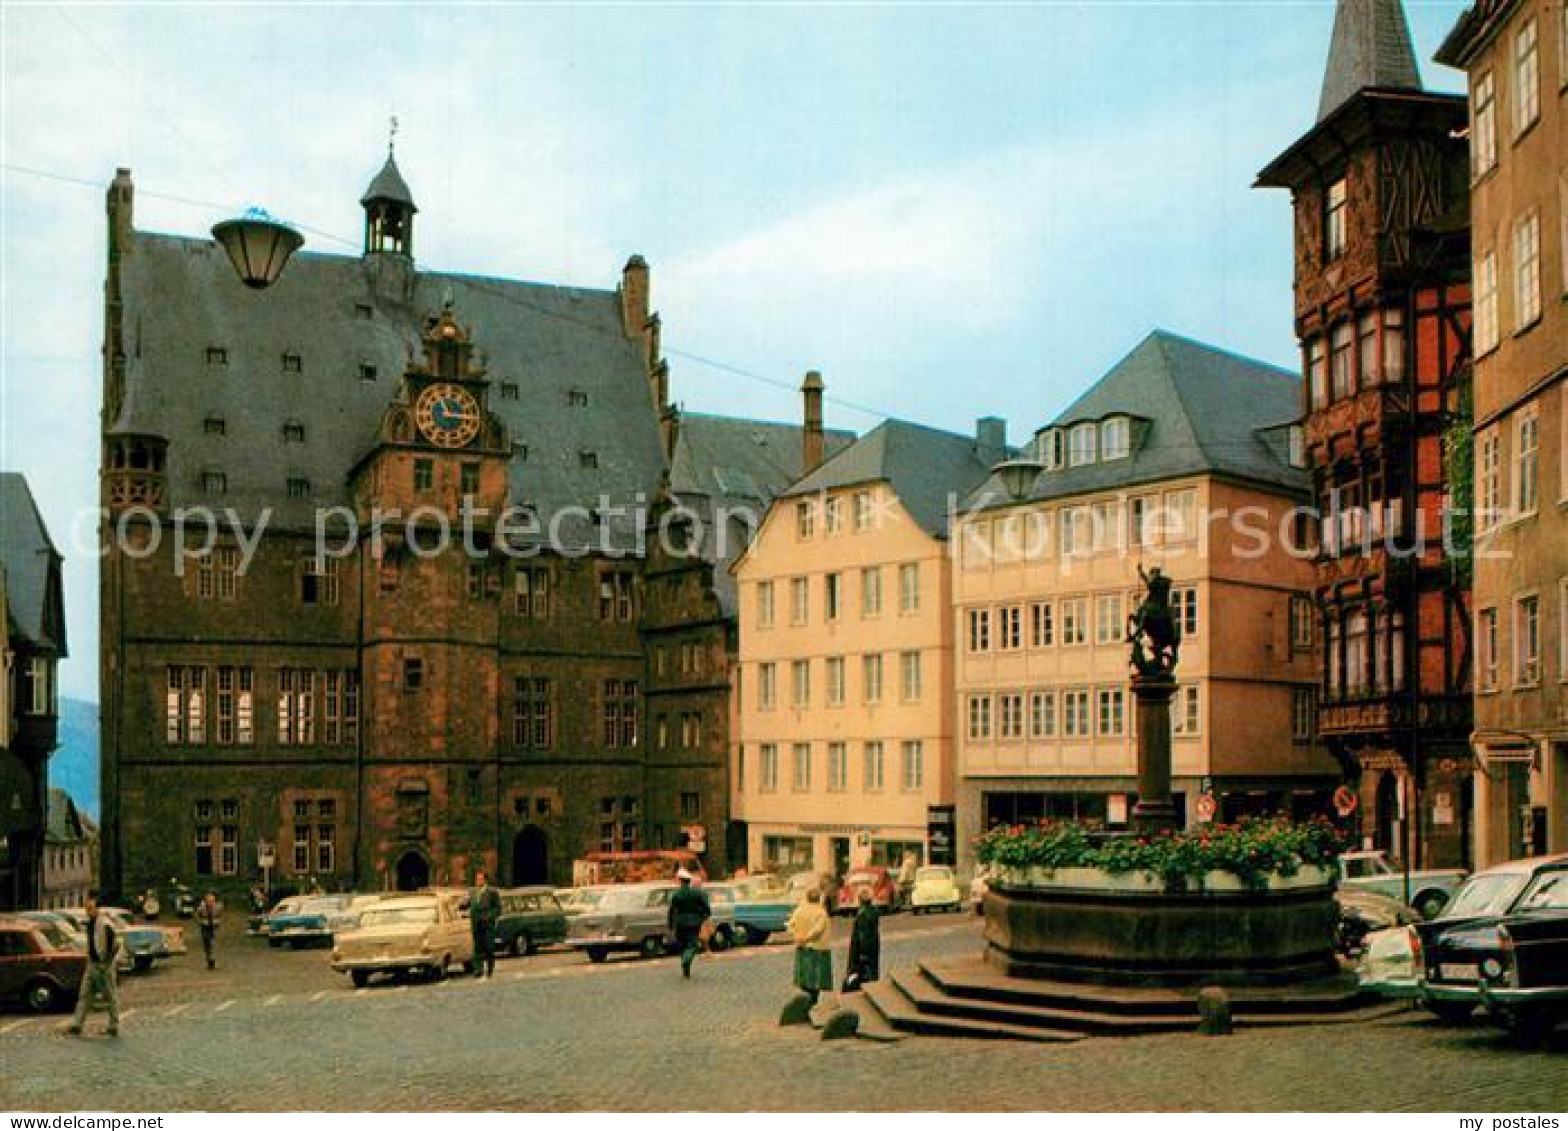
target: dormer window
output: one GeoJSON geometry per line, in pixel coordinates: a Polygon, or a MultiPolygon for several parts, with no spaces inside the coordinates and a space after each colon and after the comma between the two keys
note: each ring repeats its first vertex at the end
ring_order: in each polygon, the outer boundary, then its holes
{"type": "Polygon", "coordinates": [[[359,365],[359,376],[362,381],[375,381],[377,378],[377,368],[372,364],[361,362],[359,365]]]}
{"type": "Polygon", "coordinates": [[[287,496],[292,499],[308,499],[311,495],[311,485],[308,479],[301,477],[289,477],[286,482],[287,496]]]}
{"type": "Polygon", "coordinates": [[[216,416],[208,416],[203,423],[203,430],[205,434],[210,435],[222,436],[226,434],[226,419],[216,416]]]}
{"type": "Polygon", "coordinates": [[[1347,180],[1342,177],[1328,187],[1324,204],[1324,241],[1325,261],[1331,261],[1339,258],[1344,253],[1346,245],[1346,222],[1348,206],[1347,180]]]}
{"type": "Polygon", "coordinates": [[[1069,433],[1069,465],[1073,467],[1088,465],[1094,463],[1096,458],[1096,444],[1098,428],[1093,422],[1074,426],[1069,433]]]}
{"type": "Polygon", "coordinates": [[[305,439],[305,427],[302,423],[291,421],[283,424],[282,433],[285,442],[296,442],[303,443],[305,439]]]}
{"type": "Polygon", "coordinates": [[[208,346],[205,352],[205,358],[207,366],[226,366],[229,362],[226,348],[218,346],[208,346]]]}
{"type": "Polygon", "coordinates": [[[1059,470],[1064,464],[1064,448],[1063,435],[1060,429],[1051,428],[1041,433],[1038,440],[1039,458],[1047,471],[1059,470]]]}
{"type": "Polygon", "coordinates": [[[588,393],[580,389],[571,389],[568,394],[568,402],[571,407],[586,407],[588,404],[588,393]]]}
{"type": "Polygon", "coordinates": [[[520,388],[517,383],[505,382],[500,385],[501,398],[504,400],[516,400],[520,399],[520,388]]]}
{"type": "Polygon", "coordinates": [[[1127,417],[1114,417],[1103,422],[1100,427],[1100,458],[1105,461],[1126,458],[1130,455],[1130,423],[1127,417]]]}
{"type": "Polygon", "coordinates": [[[362,303],[354,303],[355,317],[362,320],[370,320],[373,316],[373,309],[370,304],[362,303]]]}
{"type": "Polygon", "coordinates": [[[1299,425],[1291,425],[1288,430],[1288,461],[1290,466],[1297,469],[1306,467],[1304,429],[1299,425]]]}
{"type": "Polygon", "coordinates": [[[227,480],[225,472],[213,470],[202,471],[200,478],[200,485],[203,493],[209,495],[222,495],[227,493],[227,480]]]}
{"type": "Polygon", "coordinates": [[[285,352],[282,357],[282,368],[284,373],[293,373],[297,374],[302,372],[302,358],[298,353],[285,352]]]}
{"type": "Polygon", "coordinates": [[[580,466],[584,469],[597,469],[598,465],[598,460],[596,452],[592,451],[584,450],[579,452],[580,466]]]}

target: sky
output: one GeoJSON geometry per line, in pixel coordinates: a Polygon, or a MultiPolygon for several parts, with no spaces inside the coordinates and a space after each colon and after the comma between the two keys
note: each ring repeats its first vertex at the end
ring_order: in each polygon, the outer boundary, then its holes
{"type": "MultiPolygon", "coordinates": [[[[888,414],[967,433],[978,416],[1002,415],[1016,442],[1050,419],[1156,327],[1294,368],[1289,198],[1251,187],[1255,173],[1313,123],[1333,20],[1330,1],[1137,3],[553,6],[1,5],[0,19],[0,468],[25,472],[63,554],[71,657],[61,669],[62,693],[97,700],[96,490],[105,233],[103,193],[118,166],[133,170],[138,228],[196,235],[254,203],[305,228],[310,250],[358,254],[362,219],[357,199],[384,159],[390,117],[398,119],[397,160],[418,202],[415,248],[424,267],[612,289],[629,254],[647,257],[672,369],[672,398],[689,410],[798,420],[800,376],[816,367],[828,380],[828,425],[864,431],[888,414]]],[[[1461,76],[1429,60],[1464,5],[1457,0],[1406,1],[1426,85],[1461,90],[1461,76]]]]}

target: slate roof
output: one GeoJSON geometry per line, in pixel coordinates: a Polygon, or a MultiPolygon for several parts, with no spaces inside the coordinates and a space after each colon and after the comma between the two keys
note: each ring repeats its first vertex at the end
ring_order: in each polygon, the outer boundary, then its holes
{"type": "Polygon", "coordinates": [[[363,206],[374,200],[387,200],[407,204],[414,213],[418,211],[411,192],[397,166],[393,155],[389,152],[385,163],[367,188],[360,202],[363,206]]]}
{"type": "Polygon", "coordinates": [[[65,790],[57,788],[48,789],[46,841],[52,844],[71,844],[88,838],[96,833],[96,827],[92,821],[76,804],[65,790]]]}
{"type": "Polygon", "coordinates": [[[35,647],[65,656],[66,644],[62,595],[60,591],[60,556],[53,544],[24,476],[14,472],[0,472],[0,554],[12,635],[22,638],[35,647]]]}
{"type": "MultiPolygon", "coordinates": [[[[662,443],[640,343],[624,336],[619,293],[422,270],[400,287],[398,257],[299,254],[273,287],[261,292],[245,289],[213,241],[137,231],[121,267],[128,355],[124,401],[111,430],[166,437],[169,504],[232,507],[246,520],[272,506],[271,528],[311,529],[315,508],[348,503],[346,473],[372,447],[383,411],[395,396],[408,358],[420,356],[419,330],[450,292],[458,319],[472,328],[476,351],[489,362],[489,408],[503,419],[516,446],[511,468],[512,502],[533,504],[546,522],[563,507],[627,504],[656,490],[664,465],[662,443]],[[228,491],[217,497],[201,493],[203,470],[224,472],[228,491]],[[313,498],[288,499],[287,479],[308,479],[313,498]],[[289,421],[305,425],[305,442],[282,442],[282,428],[289,421]],[[283,372],[283,354],[299,354],[301,373],[283,372]],[[207,364],[208,347],[226,349],[226,365],[207,364]],[[204,431],[207,417],[224,419],[224,435],[204,431]],[[502,383],[518,384],[518,399],[502,398],[502,383]],[[594,452],[597,468],[582,467],[582,452],[594,452]],[[375,366],[375,380],[362,380],[361,365],[375,366]],[[572,404],[572,393],[586,394],[587,404],[572,404]]],[[[586,521],[565,534],[588,533],[586,521]]]]}
{"type": "MultiPolygon", "coordinates": [[[[1142,429],[1134,428],[1131,455],[1125,458],[1044,472],[1038,477],[1029,498],[1042,501],[1199,474],[1217,474],[1299,494],[1308,491],[1307,473],[1288,464],[1288,426],[1301,415],[1301,379],[1293,372],[1161,330],[1156,329],[1042,431],[1124,414],[1147,422],[1142,429]]],[[[990,481],[966,502],[971,507],[1011,503],[998,482],[990,481]]]]}
{"type": "MultiPolygon", "coordinates": [[[[727,416],[682,412],[670,472],[670,491],[708,525],[719,508],[732,515],[754,513],[753,533],[771,502],[801,476],[803,456],[802,426],[727,416]]],[[[746,547],[738,526],[732,523],[721,554],[715,538],[702,539],[703,554],[715,565],[713,583],[722,607],[731,615],[737,610],[736,583],[728,568],[746,547]]],[[[824,432],[824,451],[829,458],[855,441],[854,432],[829,429],[824,432]]]]}
{"type": "Polygon", "coordinates": [[[1324,120],[1363,88],[1422,90],[1422,85],[1410,32],[1401,0],[1338,0],[1330,48],[1320,100],[1318,122],[1324,120]]]}
{"type": "Polygon", "coordinates": [[[824,463],[789,489],[785,497],[808,495],[836,488],[874,482],[887,482],[904,507],[921,527],[935,537],[946,537],[950,499],[961,500],[988,478],[992,465],[1003,457],[996,453],[983,453],[975,436],[960,435],[901,420],[889,419],[824,463]]]}

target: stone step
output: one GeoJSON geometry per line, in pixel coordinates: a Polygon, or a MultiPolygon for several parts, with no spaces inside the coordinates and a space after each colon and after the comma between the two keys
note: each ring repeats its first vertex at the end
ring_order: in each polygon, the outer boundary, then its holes
{"type": "MultiPolygon", "coordinates": [[[[1115,985],[1009,977],[976,957],[921,961],[920,971],[946,994],[954,998],[1003,1003],[1045,1010],[1084,1011],[1110,1016],[1175,1017],[1189,1023],[1196,1016],[1198,987],[1156,987],[1115,985]]],[[[1277,986],[1226,987],[1236,1018],[1290,1017],[1328,1015],[1365,1008],[1377,1001],[1361,993],[1351,977],[1277,986]]]]}
{"type": "Polygon", "coordinates": [[[867,984],[863,992],[865,1000],[892,1028],[906,1032],[930,1035],[993,1039],[1015,1039],[1039,1042],[1065,1042],[1079,1040],[1082,1034],[995,1022],[979,1021],[925,1014],[891,980],[867,984]]]}
{"type": "Polygon", "coordinates": [[[1187,1013],[1167,1013],[1136,1014],[1104,1012],[1084,1003],[1070,1007],[1046,1007],[951,995],[920,970],[898,970],[892,976],[894,983],[923,1014],[948,1018],[958,1017],[1018,1027],[1037,1028],[1090,1035],[1134,1035],[1195,1029],[1197,1022],[1196,1005],[1189,1003],[1187,1013]]]}

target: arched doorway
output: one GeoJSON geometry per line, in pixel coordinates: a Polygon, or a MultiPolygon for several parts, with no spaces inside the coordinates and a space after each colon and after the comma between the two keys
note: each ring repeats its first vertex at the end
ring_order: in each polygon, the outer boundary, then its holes
{"type": "Polygon", "coordinates": [[[1395,832],[1399,816],[1398,785],[1394,771],[1383,771],[1376,787],[1374,843],[1376,847],[1396,856],[1402,847],[1395,842],[1395,832]]]}
{"type": "Polygon", "coordinates": [[[516,834],[512,849],[512,883],[517,886],[549,884],[549,856],[547,835],[538,826],[528,825],[516,834]]]}
{"type": "Polygon", "coordinates": [[[429,886],[429,866],[425,856],[416,850],[408,850],[399,859],[396,866],[396,888],[400,891],[415,891],[429,886]]]}

